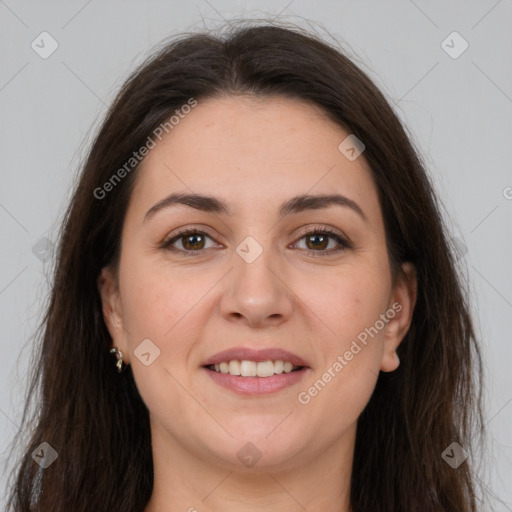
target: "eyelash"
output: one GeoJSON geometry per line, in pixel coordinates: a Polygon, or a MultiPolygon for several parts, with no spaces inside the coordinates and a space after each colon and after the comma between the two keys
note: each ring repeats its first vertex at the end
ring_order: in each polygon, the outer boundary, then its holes
{"type": "MultiPolygon", "coordinates": [[[[336,240],[340,247],[336,249],[315,251],[305,249],[307,255],[312,257],[327,256],[349,249],[353,249],[353,245],[347,240],[335,232],[332,228],[326,227],[321,228],[316,227],[301,234],[297,240],[297,242],[306,237],[318,234],[321,235],[326,235],[331,238],[336,240]]],[[[174,242],[189,235],[196,235],[207,236],[213,240],[213,237],[207,232],[201,229],[185,228],[178,232],[171,238],[162,243],[161,248],[176,252],[181,252],[183,256],[187,257],[200,255],[200,253],[204,253],[206,249],[196,250],[188,250],[178,249],[171,247],[174,242]]]]}

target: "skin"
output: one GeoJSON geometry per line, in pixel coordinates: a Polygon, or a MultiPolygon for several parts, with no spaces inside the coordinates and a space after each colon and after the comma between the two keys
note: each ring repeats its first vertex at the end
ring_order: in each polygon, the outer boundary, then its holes
{"type": "Polygon", "coordinates": [[[363,154],[351,162],[337,148],[349,133],[328,120],[320,109],[295,99],[236,97],[203,100],[146,156],[137,178],[123,226],[119,273],[105,267],[98,280],[105,320],[115,346],[123,352],[125,364],[131,364],[138,389],[150,413],[155,480],[153,493],[144,512],[201,511],[349,511],[349,491],[357,420],[372,395],[379,371],[391,372],[399,366],[395,351],[408,330],[416,298],[416,275],[411,264],[403,264],[404,275],[392,286],[383,219],[375,185],[363,154]],[[272,394],[243,397],[214,383],[200,364],[219,351],[236,346],[277,347],[296,353],[311,366],[301,382],[272,394]],[[326,372],[360,334],[397,302],[403,307],[307,405],[296,399],[326,372]],[[359,204],[368,222],[348,207],[332,206],[278,217],[278,207],[292,196],[303,194],[342,194],[359,204]],[[183,205],[163,209],[144,222],[145,213],[164,197],[175,192],[208,194],[225,200],[235,215],[205,212],[183,205]],[[333,229],[350,240],[354,248],[333,252],[339,246],[335,239],[316,244],[302,232],[316,227],[333,229]],[[186,237],[174,241],[175,252],[159,246],[182,227],[204,228],[212,234],[200,241],[186,237]],[[264,249],[250,265],[236,253],[236,247],[249,235],[264,249]],[[133,352],[144,339],[150,339],[161,353],[146,367],[133,352]],[[238,451],[249,441],[263,454],[257,464],[248,469],[237,457],[238,451]],[[190,248],[202,251],[198,256],[179,256],[190,248]]]}

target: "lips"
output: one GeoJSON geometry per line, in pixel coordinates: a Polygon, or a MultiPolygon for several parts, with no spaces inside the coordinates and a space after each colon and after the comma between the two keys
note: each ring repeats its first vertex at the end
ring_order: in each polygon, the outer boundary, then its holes
{"type": "Polygon", "coordinates": [[[280,391],[297,384],[308,374],[312,371],[307,361],[296,354],[285,350],[276,348],[256,349],[245,347],[237,347],[221,351],[202,362],[202,369],[207,377],[220,386],[240,396],[263,396],[280,391]]]}
{"type": "Polygon", "coordinates": [[[281,360],[282,361],[287,361],[296,366],[309,368],[308,363],[296,354],[285,350],[276,348],[262,349],[255,349],[240,347],[236,347],[219,352],[201,363],[201,366],[206,367],[228,361],[235,360],[241,361],[244,360],[258,362],[281,360]]]}

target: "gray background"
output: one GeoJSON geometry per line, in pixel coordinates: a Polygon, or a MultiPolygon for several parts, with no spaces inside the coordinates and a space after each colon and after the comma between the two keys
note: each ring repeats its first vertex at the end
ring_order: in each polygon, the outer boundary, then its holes
{"type": "MultiPolygon", "coordinates": [[[[19,422],[30,351],[30,340],[46,299],[52,254],[43,250],[56,240],[58,226],[73,184],[80,157],[84,155],[93,132],[121,83],[154,45],[177,32],[212,28],[233,18],[266,18],[275,16],[308,28],[312,23],[316,32],[330,40],[325,30],[332,34],[392,101],[425,160],[446,210],[446,218],[460,251],[460,264],[469,274],[475,318],[482,343],[486,367],[486,419],[490,433],[481,474],[496,495],[495,511],[512,510],[512,378],[510,368],[512,349],[507,322],[512,316],[512,247],[511,238],[512,188],[511,160],[512,120],[512,0],[458,1],[318,1],[314,3],[303,0],[255,1],[198,0],[190,3],[174,1],[0,1],[0,92],[2,160],[0,166],[0,320],[2,327],[0,342],[0,464],[5,465],[8,446],[19,422]],[[44,60],[30,46],[43,30],[49,32],[59,45],[53,54],[44,60]],[[466,51],[454,59],[443,49],[442,42],[455,30],[470,44],[466,51]]],[[[445,44],[452,53],[462,50],[461,41],[450,37],[445,44]]],[[[4,474],[0,481],[3,496],[4,474]]]]}

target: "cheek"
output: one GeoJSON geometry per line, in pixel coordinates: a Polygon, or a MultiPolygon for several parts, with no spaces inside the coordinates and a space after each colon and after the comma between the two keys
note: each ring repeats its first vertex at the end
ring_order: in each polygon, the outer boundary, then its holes
{"type": "Polygon", "coordinates": [[[126,258],[125,266],[121,268],[121,278],[123,302],[123,314],[128,330],[139,335],[150,337],[150,333],[156,339],[163,341],[169,339],[173,328],[184,315],[193,308],[207,291],[208,283],[193,276],[189,279],[184,278],[182,273],[176,270],[157,265],[140,255],[140,257],[130,259],[126,258]]]}
{"type": "Polygon", "coordinates": [[[190,354],[201,335],[204,320],[198,317],[203,311],[206,296],[212,285],[207,275],[196,272],[188,273],[160,265],[155,265],[141,257],[130,261],[126,260],[125,273],[121,270],[123,305],[123,316],[128,337],[129,351],[135,378],[143,393],[146,388],[152,390],[147,397],[154,402],[163,381],[170,389],[177,385],[173,377],[182,383],[186,380],[190,354]],[[158,357],[150,366],[144,366],[137,358],[141,342],[148,339],[153,343],[158,357]]]}
{"type": "Polygon", "coordinates": [[[331,410],[330,414],[343,416],[348,422],[354,421],[365,407],[373,392],[379,372],[383,351],[382,341],[386,323],[382,322],[381,315],[385,315],[388,308],[388,301],[391,282],[387,269],[378,263],[373,266],[367,265],[358,269],[354,268],[339,278],[338,287],[332,287],[327,299],[327,321],[336,335],[328,337],[334,342],[323,342],[319,349],[323,354],[323,366],[319,371],[312,388],[307,393],[316,396],[317,404],[321,410],[331,410]]]}
{"type": "Polygon", "coordinates": [[[374,281],[363,279],[347,279],[329,294],[323,318],[333,332],[326,337],[317,339],[317,352],[320,356],[319,364],[311,378],[301,387],[298,399],[312,417],[316,414],[321,415],[325,421],[323,428],[327,437],[337,435],[355,422],[366,406],[374,390],[379,373],[383,350],[382,337],[385,330],[374,328],[381,314],[385,314],[386,308],[387,290],[374,281]]]}
{"type": "Polygon", "coordinates": [[[358,268],[354,267],[346,268],[335,277],[330,279],[322,284],[315,283],[315,287],[305,283],[303,291],[304,296],[308,297],[307,304],[313,311],[318,312],[318,317],[325,326],[329,327],[327,338],[332,340],[339,350],[367,328],[374,325],[381,314],[385,313],[388,301],[390,281],[385,273],[372,269],[368,266],[358,268]]]}
{"type": "MultiPolygon", "coordinates": [[[[153,415],[163,422],[171,424],[177,411],[183,411],[183,404],[190,402],[190,397],[179,384],[187,381],[187,359],[194,342],[198,337],[197,327],[201,324],[194,322],[194,308],[207,291],[210,285],[203,280],[192,281],[174,274],[168,269],[160,268],[141,258],[139,261],[126,259],[124,275],[121,268],[120,276],[123,286],[123,315],[127,331],[131,365],[137,388],[144,402],[153,415]],[[153,345],[149,345],[150,364],[146,365],[138,356],[142,352],[138,349],[143,340],[150,340],[153,345]]],[[[200,421],[201,411],[192,408],[186,413],[200,421]]]]}
{"type": "Polygon", "coordinates": [[[321,311],[321,322],[329,327],[328,334],[317,339],[316,351],[319,356],[319,366],[305,391],[304,401],[311,399],[319,409],[343,416],[349,423],[355,420],[367,403],[374,389],[380,368],[383,351],[383,338],[385,326],[380,319],[382,314],[386,313],[391,282],[385,269],[377,263],[373,266],[369,265],[344,269],[333,284],[316,289],[311,309],[321,311]]]}

